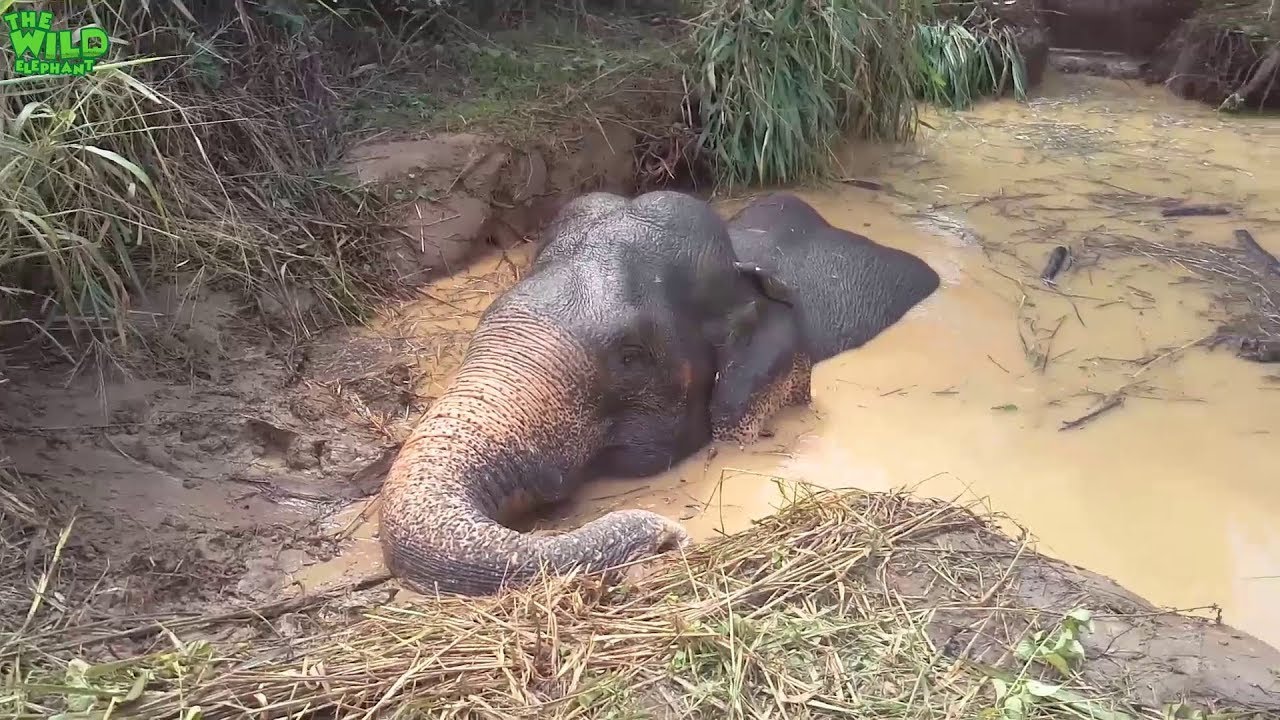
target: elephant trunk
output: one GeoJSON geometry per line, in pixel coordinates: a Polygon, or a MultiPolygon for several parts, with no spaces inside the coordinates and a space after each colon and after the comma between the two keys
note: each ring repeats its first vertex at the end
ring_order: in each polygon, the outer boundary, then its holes
{"type": "Polygon", "coordinates": [[[407,439],[389,471],[382,490],[380,541],[389,570],[418,592],[483,595],[529,581],[543,569],[560,574],[571,570],[598,571],[624,564],[686,541],[679,525],[655,513],[633,510],[612,512],[573,531],[555,536],[537,536],[513,531],[502,523],[521,511],[567,498],[576,486],[583,467],[602,443],[604,430],[590,400],[596,383],[592,359],[573,339],[555,327],[518,311],[507,309],[483,320],[455,377],[407,439]]]}

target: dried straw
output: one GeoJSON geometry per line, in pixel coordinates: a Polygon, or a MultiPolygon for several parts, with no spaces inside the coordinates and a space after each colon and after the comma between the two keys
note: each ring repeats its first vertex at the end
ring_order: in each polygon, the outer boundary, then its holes
{"type": "MultiPolygon", "coordinates": [[[[898,718],[984,717],[997,705],[1008,707],[1008,687],[1037,687],[1039,694],[1022,693],[1028,717],[1155,717],[1077,685],[1028,685],[1046,669],[992,657],[990,666],[948,658],[981,645],[1007,652],[1025,632],[1053,624],[1063,615],[1000,606],[1017,565],[1045,575],[1049,562],[995,532],[987,520],[958,505],[897,495],[804,491],[779,513],[740,534],[707,543],[620,586],[606,586],[597,578],[549,579],[527,590],[485,599],[429,599],[366,610],[359,620],[325,624],[307,637],[285,630],[283,620],[249,644],[228,648],[178,638],[198,628],[199,620],[184,620],[157,635],[165,644],[134,657],[93,665],[28,651],[0,654],[0,665],[12,668],[1,704],[18,718],[40,717],[77,702],[119,718],[479,717],[484,718],[767,718],[855,717],[898,718]],[[975,618],[968,646],[940,647],[936,615],[960,610],[975,618]],[[964,537],[983,537],[984,551],[964,548],[964,537]],[[1004,679],[1005,701],[996,698],[992,676],[1004,679]],[[947,602],[920,602],[942,595],[947,602]]],[[[70,629],[41,641],[48,648],[86,643],[87,632],[70,629]]]]}

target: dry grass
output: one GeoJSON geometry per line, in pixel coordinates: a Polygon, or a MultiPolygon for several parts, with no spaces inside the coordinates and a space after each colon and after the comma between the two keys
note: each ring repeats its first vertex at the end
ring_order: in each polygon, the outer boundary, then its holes
{"type": "MultiPolygon", "coordinates": [[[[993,615],[1001,610],[997,599],[1016,562],[1037,562],[1014,542],[980,555],[947,552],[930,540],[946,533],[990,533],[989,521],[956,504],[880,494],[817,492],[801,489],[783,511],[743,533],[703,545],[621,586],[604,586],[598,578],[556,579],[496,598],[427,600],[371,608],[324,623],[294,617],[287,632],[281,614],[307,610],[308,601],[288,602],[213,618],[176,618],[126,633],[53,625],[39,634],[41,648],[10,635],[0,660],[7,673],[0,704],[14,718],[44,717],[68,705],[116,717],[177,718],[309,717],[672,718],[804,718],[846,716],[911,719],[968,717],[1155,718],[1078,684],[1037,683],[1051,671],[1037,663],[1014,661],[1013,671],[948,658],[927,629],[940,607],[927,607],[893,589],[904,572],[930,587],[955,588],[956,607],[993,615]],[[265,632],[239,647],[198,641],[199,629],[256,618],[265,632]],[[67,655],[72,649],[88,659],[102,640],[153,636],[153,645],[123,659],[84,662],[67,655]],[[1011,697],[1023,704],[1025,712],[1011,716],[1011,697]]],[[[1031,613],[1031,624],[993,622],[984,636],[1010,650],[1027,627],[1062,633],[1061,615],[1031,613]]]]}
{"type": "Polygon", "coordinates": [[[72,598],[92,597],[94,579],[78,567],[78,556],[68,545],[75,525],[70,507],[41,490],[37,483],[24,479],[11,468],[7,457],[0,456],[0,626],[7,630],[0,634],[0,654],[5,655],[19,651],[21,638],[44,632],[56,632],[64,627],[76,624],[83,615],[67,602],[72,598]]]}

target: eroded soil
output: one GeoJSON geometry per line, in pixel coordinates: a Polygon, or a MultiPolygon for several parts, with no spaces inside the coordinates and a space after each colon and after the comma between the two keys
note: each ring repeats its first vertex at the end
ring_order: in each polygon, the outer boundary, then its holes
{"type": "MultiPolygon", "coordinates": [[[[1189,281],[1182,268],[1147,257],[1113,258],[1097,247],[1105,237],[1186,238],[1229,246],[1232,229],[1243,224],[1276,253],[1279,221],[1266,199],[1280,193],[1280,178],[1267,169],[1280,159],[1277,131],[1262,121],[1227,124],[1202,108],[1117,82],[1053,75],[1030,107],[994,102],[964,114],[936,116],[917,147],[894,150],[851,149],[850,173],[891,185],[880,192],[842,185],[803,192],[832,222],[924,256],[944,278],[944,288],[868,347],[822,364],[815,373],[812,405],[779,416],[774,437],[749,448],[716,447],[665,475],[640,481],[593,483],[571,507],[557,509],[546,525],[575,525],[612,508],[647,507],[681,519],[698,538],[738,530],[773,510],[779,478],[876,490],[911,485],[936,496],[975,493],[1032,530],[1051,554],[1106,574],[1157,604],[1186,607],[1220,603],[1226,622],[1280,644],[1273,608],[1280,602],[1280,539],[1273,523],[1280,509],[1273,469],[1280,465],[1276,371],[1192,346],[1232,312],[1209,285],[1189,281]],[[1151,197],[1233,204],[1230,216],[1164,219],[1151,197]],[[1069,244],[1077,260],[1053,289],[1036,281],[1046,254],[1056,243],[1069,244]],[[1119,392],[1124,404],[1070,433],[1059,429],[1119,392]]],[[[120,612],[201,611],[286,597],[380,573],[374,494],[393,448],[453,370],[482,308],[520,275],[529,246],[514,246],[491,254],[357,331],[337,330],[304,345],[275,344],[227,298],[202,290],[196,302],[156,301],[164,322],[131,377],[83,374],[65,385],[66,367],[38,367],[11,353],[0,395],[4,454],[25,477],[79,512],[67,557],[104,572],[86,621],[120,612]]]]}

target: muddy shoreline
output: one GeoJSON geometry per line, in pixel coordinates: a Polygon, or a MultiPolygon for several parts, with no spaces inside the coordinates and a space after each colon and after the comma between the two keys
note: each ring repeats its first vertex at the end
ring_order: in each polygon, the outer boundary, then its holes
{"type": "Polygon", "coordinates": [[[1280,97],[1274,91],[1280,52],[1268,4],[1262,2],[1214,3],[1201,0],[1137,0],[1122,3],[1099,0],[1035,0],[1030,3],[1037,18],[1046,27],[1052,47],[1050,63],[1056,70],[1159,84],[1178,97],[1232,110],[1245,107],[1271,109],[1280,104],[1280,97]]]}

